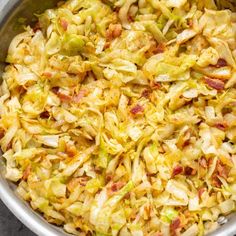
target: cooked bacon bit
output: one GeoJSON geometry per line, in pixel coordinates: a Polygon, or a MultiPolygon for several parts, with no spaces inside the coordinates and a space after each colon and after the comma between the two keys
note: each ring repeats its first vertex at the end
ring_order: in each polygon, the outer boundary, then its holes
{"type": "Polygon", "coordinates": [[[212,177],[212,185],[218,188],[220,188],[222,184],[220,180],[219,179],[215,173],[212,177]]]}
{"type": "Polygon", "coordinates": [[[183,172],[183,167],[178,165],[179,166],[174,167],[172,174],[172,178],[179,174],[183,172]]]}
{"type": "Polygon", "coordinates": [[[114,182],[111,186],[111,191],[114,192],[118,191],[119,190],[125,185],[124,182],[120,182],[122,181],[115,183],[114,182]]]}
{"type": "Polygon", "coordinates": [[[206,190],[206,188],[202,187],[204,188],[200,188],[198,191],[198,195],[200,199],[201,198],[203,194],[206,190]]]}
{"type": "Polygon", "coordinates": [[[170,225],[170,235],[172,236],[176,236],[177,234],[177,232],[176,232],[178,228],[181,228],[181,222],[179,217],[173,220],[172,221],[170,225]]]}
{"type": "Polygon", "coordinates": [[[190,140],[188,139],[189,140],[185,140],[182,146],[183,147],[185,147],[189,145],[190,144],[190,140]]]}
{"type": "Polygon", "coordinates": [[[156,43],[152,43],[149,49],[146,53],[146,56],[149,57],[153,56],[153,54],[159,54],[164,52],[166,47],[165,44],[158,44],[155,42],[156,43]]]}
{"type": "Polygon", "coordinates": [[[73,145],[67,144],[66,147],[66,152],[70,158],[71,157],[72,157],[76,155],[77,154],[77,150],[75,146],[73,145]]]}
{"type": "Polygon", "coordinates": [[[224,122],[218,122],[220,123],[216,123],[215,126],[217,128],[223,131],[225,131],[227,127],[227,124],[224,122]]]}
{"type": "Polygon", "coordinates": [[[44,76],[48,78],[51,78],[52,77],[52,73],[50,72],[45,72],[41,75],[44,76]]]}
{"type": "Polygon", "coordinates": [[[163,53],[164,52],[166,48],[165,44],[159,43],[161,44],[158,44],[153,52],[155,54],[163,53]]]}
{"type": "Polygon", "coordinates": [[[7,151],[11,149],[12,147],[12,141],[9,143],[8,144],[6,148],[7,151]]]}
{"type": "Polygon", "coordinates": [[[66,94],[62,93],[58,91],[57,94],[57,95],[60,99],[62,102],[70,102],[72,99],[72,97],[66,94]]]}
{"type": "Polygon", "coordinates": [[[156,173],[150,173],[148,172],[146,173],[147,177],[155,177],[156,175],[156,173]]]}
{"type": "Polygon", "coordinates": [[[228,177],[229,171],[225,165],[224,165],[219,161],[218,160],[216,168],[218,172],[218,175],[225,179],[229,178],[228,177]]]}
{"type": "Polygon", "coordinates": [[[199,161],[200,166],[204,167],[202,168],[207,168],[208,166],[207,160],[203,157],[201,157],[199,161]]]}
{"type": "Polygon", "coordinates": [[[111,40],[120,36],[122,32],[122,28],[121,24],[110,24],[106,34],[106,38],[109,40],[111,40]]]}
{"type": "Polygon", "coordinates": [[[94,170],[97,174],[102,174],[103,172],[103,168],[96,166],[95,165],[94,170]]]}
{"type": "Polygon", "coordinates": [[[224,88],[224,82],[218,79],[213,78],[205,77],[205,81],[209,87],[210,85],[210,87],[215,89],[218,90],[223,90],[224,88]]]}
{"type": "Polygon", "coordinates": [[[22,87],[24,86],[19,86],[18,88],[18,92],[19,94],[23,94],[27,91],[26,88],[22,87]]]}
{"type": "Polygon", "coordinates": [[[185,175],[192,175],[192,176],[196,174],[198,172],[196,170],[192,168],[187,166],[186,168],[185,166],[185,172],[184,170],[185,175]]]}
{"type": "Polygon", "coordinates": [[[226,60],[222,58],[219,58],[216,65],[213,65],[217,68],[224,67],[228,65],[226,60]]]}
{"type": "Polygon", "coordinates": [[[106,181],[107,183],[111,181],[113,177],[113,175],[111,174],[107,174],[106,177],[106,181]]]}
{"type": "Polygon", "coordinates": [[[130,199],[130,195],[132,195],[128,192],[124,197],[123,199],[128,199],[126,200],[130,199]]]}
{"type": "Polygon", "coordinates": [[[156,82],[152,81],[151,80],[150,85],[153,89],[160,89],[161,87],[161,83],[160,82],[156,82]]]}
{"type": "Polygon", "coordinates": [[[122,28],[121,24],[116,24],[114,28],[113,34],[112,34],[114,38],[119,37],[120,36],[122,32],[122,28]]]}
{"type": "Polygon", "coordinates": [[[44,119],[48,119],[50,116],[49,112],[47,111],[45,111],[40,114],[40,118],[44,119]]]}
{"type": "Polygon", "coordinates": [[[88,91],[84,89],[83,89],[79,91],[78,95],[73,97],[73,102],[78,103],[80,102],[82,98],[86,96],[88,93],[88,91]]]}
{"type": "Polygon", "coordinates": [[[33,28],[33,32],[35,33],[39,30],[41,30],[41,28],[39,22],[37,22],[33,28]]]}
{"type": "Polygon", "coordinates": [[[128,17],[127,17],[129,22],[134,22],[134,16],[133,16],[129,14],[128,13],[128,17]]]}
{"type": "Polygon", "coordinates": [[[73,192],[76,187],[80,185],[82,186],[86,186],[87,183],[89,179],[90,178],[86,176],[84,177],[72,178],[67,185],[68,190],[71,192],[73,192]]]}
{"type": "Polygon", "coordinates": [[[104,46],[104,50],[105,49],[109,48],[111,43],[110,42],[106,42],[104,46]]]}
{"type": "Polygon", "coordinates": [[[1,127],[0,130],[0,139],[2,139],[3,138],[5,133],[3,129],[1,127]]]}
{"type": "Polygon", "coordinates": [[[137,105],[133,107],[130,111],[131,113],[135,115],[139,113],[142,113],[144,111],[144,107],[138,104],[137,105]]]}
{"type": "Polygon", "coordinates": [[[120,190],[125,184],[124,182],[118,181],[120,182],[113,183],[109,186],[107,190],[108,190],[108,195],[111,196],[116,192],[120,190]]]}
{"type": "Polygon", "coordinates": [[[59,87],[54,87],[51,89],[53,93],[57,94],[59,90],[59,87]]]}
{"type": "Polygon", "coordinates": [[[64,19],[62,19],[60,20],[60,24],[65,32],[66,31],[67,31],[68,26],[68,22],[64,19]]]}
{"type": "Polygon", "coordinates": [[[31,165],[28,165],[24,171],[23,174],[22,178],[25,182],[27,180],[29,175],[31,171],[31,165]]]}
{"type": "Polygon", "coordinates": [[[141,95],[141,97],[149,98],[151,91],[151,90],[146,89],[144,90],[143,91],[141,95]]]}

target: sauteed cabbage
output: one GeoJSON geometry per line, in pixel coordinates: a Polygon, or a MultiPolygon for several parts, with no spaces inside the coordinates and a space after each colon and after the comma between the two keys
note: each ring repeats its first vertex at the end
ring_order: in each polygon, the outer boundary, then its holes
{"type": "Polygon", "coordinates": [[[6,60],[8,64],[2,77],[0,104],[0,143],[6,165],[6,178],[17,183],[17,193],[37,211],[41,212],[48,222],[63,226],[66,231],[75,235],[165,236],[182,235],[186,236],[203,235],[218,227],[217,219],[234,211],[236,198],[236,17],[235,0],[69,0],[64,2],[59,2],[57,8],[47,10],[38,16],[38,22],[34,27],[26,26],[24,32],[16,36],[11,42],[6,60]]]}

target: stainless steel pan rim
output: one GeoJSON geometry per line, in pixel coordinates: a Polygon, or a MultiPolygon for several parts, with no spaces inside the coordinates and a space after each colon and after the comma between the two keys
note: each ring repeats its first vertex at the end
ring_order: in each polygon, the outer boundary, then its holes
{"type": "MultiPolygon", "coordinates": [[[[61,228],[54,226],[46,222],[41,215],[33,211],[27,203],[22,200],[15,194],[14,190],[16,186],[8,181],[4,177],[4,162],[0,155],[0,198],[16,217],[30,229],[35,233],[40,236],[65,236],[70,234],[65,233],[61,228]]],[[[17,17],[25,17],[32,20],[33,13],[39,9],[43,10],[43,8],[52,6],[58,0],[0,0],[0,77],[4,66],[3,61],[5,57],[6,51],[13,36],[18,32],[13,30],[13,19],[17,17]]],[[[231,236],[236,235],[236,214],[232,214],[232,215],[228,217],[227,223],[225,220],[222,220],[223,225],[219,227],[216,231],[209,235],[214,236],[231,236]]]]}

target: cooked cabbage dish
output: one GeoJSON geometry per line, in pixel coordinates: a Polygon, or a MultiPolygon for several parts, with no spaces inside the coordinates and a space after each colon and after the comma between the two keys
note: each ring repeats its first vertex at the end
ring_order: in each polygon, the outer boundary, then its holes
{"type": "Polygon", "coordinates": [[[24,26],[24,32],[17,35],[10,44],[0,91],[0,144],[5,165],[5,177],[17,185],[16,192],[49,222],[63,227],[65,231],[75,235],[118,236],[187,236],[204,235],[220,226],[226,215],[235,211],[236,191],[236,2],[232,0],[70,0],[59,2],[56,8],[37,15],[37,23],[33,26],[24,26]]]}

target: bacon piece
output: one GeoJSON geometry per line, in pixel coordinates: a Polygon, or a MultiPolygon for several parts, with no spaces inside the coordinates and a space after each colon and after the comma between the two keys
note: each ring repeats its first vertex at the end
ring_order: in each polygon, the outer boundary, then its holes
{"type": "Polygon", "coordinates": [[[85,176],[83,177],[72,178],[67,184],[67,187],[70,192],[73,192],[76,187],[80,185],[82,186],[86,186],[87,183],[89,179],[89,177],[85,176]]]}
{"type": "Polygon", "coordinates": [[[34,34],[35,33],[39,30],[41,30],[40,23],[38,22],[34,25],[33,30],[34,34]]]}
{"type": "Polygon", "coordinates": [[[50,116],[49,112],[47,111],[45,111],[40,114],[40,118],[44,119],[48,119],[50,116]]]}
{"type": "Polygon", "coordinates": [[[183,172],[183,167],[178,165],[174,167],[172,174],[172,178],[179,174],[183,172]]]}
{"type": "Polygon", "coordinates": [[[124,199],[128,199],[126,200],[130,199],[131,194],[128,192],[124,197],[124,199]]]}
{"type": "Polygon", "coordinates": [[[53,93],[57,94],[60,88],[58,87],[54,87],[51,89],[53,93]]]}
{"type": "Polygon", "coordinates": [[[161,83],[160,82],[156,82],[152,81],[151,80],[150,85],[153,89],[160,89],[161,87],[161,83]]]}
{"type": "Polygon", "coordinates": [[[144,90],[143,91],[141,95],[141,97],[149,98],[151,91],[151,90],[146,89],[144,90]]]}
{"type": "Polygon", "coordinates": [[[114,10],[114,12],[119,13],[120,9],[120,7],[115,7],[114,10]]]}
{"type": "Polygon", "coordinates": [[[112,34],[114,38],[116,38],[120,36],[122,32],[122,28],[121,24],[116,24],[114,27],[113,34],[112,34]]]}
{"type": "Polygon", "coordinates": [[[155,42],[153,43],[152,43],[150,47],[146,53],[146,57],[148,57],[148,58],[154,55],[155,54],[159,54],[164,52],[166,48],[165,44],[158,44],[155,42]]]}
{"type": "Polygon", "coordinates": [[[219,129],[223,131],[225,131],[227,127],[227,124],[224,122],[219,122],[214,125],[214,126],[219,129]]]}
{"type": "Polygon", "coordinates": [[[25,87],[21,86],[19,86],[18,89],[17,89],[19,94],[23,94],[27,91],[25,87]]]}
{"type": "Polygon", "coordinates": [[[139,113],[142,113],[144,111],[144,107],[138,104],[137,105],[133,107],[130,111],[133,115],[135,115],[139,113]]]}
{"type": "Polygon", "coordinates": [[[135,17],[129,14],[128,13],[128,17],[127,17],[129,22],[134,22],[135,17]]]}
{"type": "Polygon", "coordinates": [[[159,54],[164,52],[166,48],[165,44],[161,43],[160,44],[159,43],[153,51],[154,54],[159,54]]]}
{"type": "Polygon", "coordinates": [[[198,194],[199,198],[201,198],[203,194],[206,190],[207,189],[203,187],[198,190],[198,194]]]}
{"type": "Polygon", "coordinates": [[[196,175],[197,171],[197,170],[192,168],[188,166],[186,167],[185,168],[185,175],[189,175],[193,176],[196,175]]]}
{"type": "Polygon", "coordinates": [[[172,220],[171,224],[170,225],[170,235],[172,236],[176,236],[177,234],[177,229],[181,228],[181,222],[179,217],[175,218],[177,219],[172,220]]]}
{"type": "Polygon", "coordinates": [[[110,42],[106,42],[104,46],[104,50],[105,49],[109,48],[111,43],[110,42]]]}
{"type": "Polygon", "coordinates": [[[205,191],[206,193],[207,189],[204,187],[203,187],[198,190],[198,194],[199,198],[201,198],[205,191]]]}
{"type": "Polygon", "coordinates": [[[7,151],[11,149],[12,147],[12,141],[9,143],[8,144],[6,148],[7,151]]]}
{"type": "Polygon", "coordinates": [[[202,168],[207,168],[208,166],[207,160],[203,157],[201,157],[199,161],[200,166],[204,167],[202,168]]]}
{"type": "Polygon", "coordinates": [[[224,88],[224,84],[225,86],[224,82],[218,79],[206,77],[203,79],[205,79],[205,83],[212,88],[216,89],[217,90],[223,90],[224,88]]]}
{"type": "Polygon", "coordinates": [[[118,191],[119,190],[125,185],[124,182],[118,181],[120,182],[114,183],[111,185],[111,191],[114,192],[118,191]]]}
{"type": "Polygon", "coordinates": [[[29,175],[31,171],[31,165],[28,165],[24,171],[23,174],[22,178],[25,182],[27,180],[29,175]]]}
{"type": "Polygon", "coordinates": [[[68,22],[64,19],[62,19],[60,20],[60,24],[65,32],[66,31],[67,31],[68,26],[68,22]]]}
{"type": "Polygon", "coordinates": [[[110,24],[108,29],[106,33],[106,37],[109,41],[120,36],[122,32],[122,28],[121,24],[110,24]]]}
{"type": "Polygon", "coordinates": [[[77,154],[77,150],[75,146],[73,145],[67,144],[66,147],[66,152],[70,158],[71,157],[72,157],[76,155],[77,154]]]}
{"type": "Polygon", "coordinates": [[[110,196],[114,194],[116,192],[120,190],[125,184],[125,183],[120,181],[118,182],[110,184],[112,185],[108,187],[108,195],[110,195],[110,196]]]}
{"type": "Polygon", "coordinates": [[[218,188],[220,188],[222,184],[220,180],[219,179],[215,173],[212,177],[212,185],[218,188]]]}
{"type": "Polygon", "coordinates": [[[0,128],[0,138],[1,140],[4,136],[5,132],[3,128],[0,128]]]}
{"type": "Polygon", "coordinates": [[[228,65],[226,60],[222,58],[219,58],[216,65],[213,65],[217,68],[224,67],[228,65]]]}
{"type": "Polygon", "coordinates": [[[57,94],[57,95],[60,99],[62,102],[68,102],[72,101],[72,97],[66,94],[62,93],[58,91],[57,94]]]}
{"type": "Polygon", "coordinates": [[[106,177],[106,183],[110,182],[112,180],[113,176],[112,174],[107,174],[106,177]]]}
{"type": "Polygon", "coordinates": [[[48,78],[51,78],[52,77],[52,73],[50,72],[43,72],[42,76],[44,76],[48,78]]]}
{"type": "Polygon", "coordinates": [[[208,166],[211,166],[213,162],[213,158],[209,158],[208,161],[208,166]]]}
{"type": "Polygon", "coordinates": [[[73,97],[73,102],[78,103],[80,102],[82,98],[86,96],[88,93],[88,91],[84,89],[83,89],[79,91],[78,95],[73,97]]]}
{"type": "Polygon", "coordinates": [[[228,177],[229,171],[225,165],[224,165],[219,161],[217,164],[216,168],[219,176],[220,176],[225,179],[229,178],[228,177]]]}

